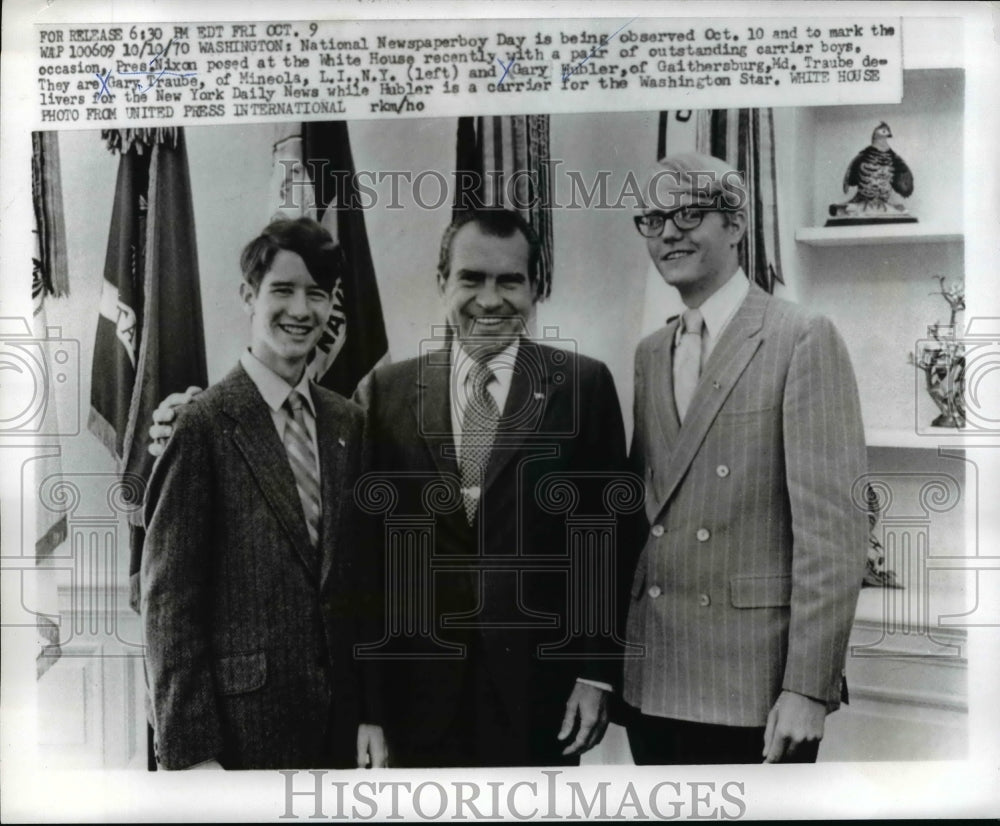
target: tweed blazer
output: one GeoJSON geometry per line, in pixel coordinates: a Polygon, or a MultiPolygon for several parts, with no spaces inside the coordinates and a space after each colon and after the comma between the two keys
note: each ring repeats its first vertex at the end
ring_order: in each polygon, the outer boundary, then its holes
{"type": "Polygon", "coordinates": [[[141,604],[157,756],[166,768],[180,768],[216,757],[228,768],[272,768],[352,765],[362,697],[350,647],[357,641],[361,603],[377,586],[365,578],[366,560],[353,513],[353,483],[359,474],[364,419],[358,406],[329,391],[313,386],[321,479],[322,515],[318,548],[311,545],[291,468],[265,401],[239,365],[228,376],[181,409],[172,437],[152,472],[145,499],[147,535],[141,569],[141,604]]]}
{"type": "Polygon", "coordinates": [[[764,726],[770,708],[783,688],[819,700],[832,710],[838,706],[842,671],[866,554],[866,514],[852,501],[852,488],[866,469],[865,443],[855,380],[844,343],[828,320],[753,287],[722,334],[704,369],[682,426],[677,420],[672,387],[672,347],[677,321],[647,337],[636,351],[633,468],[646,479],[649,531],[633,577],[627,632],[629,642],[645,646],[645,656],[626,660],[624,698],[650,715],[736,726],[764,726]]]}
{"type": "MultiPolygon", "coordinates": [[[[388,480],[394,493],[386,524],[430,532],[429,547],[416,542],[402,548],[410,579],[396,586],[414,594],[421,589],[415,573],[425,552],[435,568],[426,578],[431,613],[427,630],[412,636],[397,635],[385,649],[396,658],[385,661],[386,717],[389,740],[411,751],[441,734],[458,712],[473,641],[486,658],[497,694],[506,707],[527,763],[539,760],[545,743],[556,745],[555,737],[577,677],[587,677],[613,684],[621,681],[620,629],[616,640],[594,628],[585,629],[593,636],[559,648],[578,628],[582,616],[569,614],[569,590],[576,586],[570,572],[569,521],[589,514],[607,524],[609,514],[602,493],[610,481],[620,481],[626,469],[624,429],[614,382],[604,363],[522,338],[508,396],[485,475],[480,513],[470,528],[458,496],[428,496],[430,482],[460,485],[451,418],[451,350],[449,346],[374,371],[357,394],[368,413],[371,469],[388,480]],[[570,514],[560,494],[571,487],[580,495],[570,514]]],[[[610,580],[601,598],[611,599],[610,580]]]]}

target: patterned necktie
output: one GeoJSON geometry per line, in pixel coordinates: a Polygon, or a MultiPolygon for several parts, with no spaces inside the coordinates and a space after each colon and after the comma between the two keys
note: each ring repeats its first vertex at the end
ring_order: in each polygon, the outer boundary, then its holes
{"type": "Polygon", "coordinates": [[[315,452],[305,424],[304,408],[304,400],[300,392],[292,390],[285,403],[287,419],[283,440],[296,483],[303,510],[311,544],[315,548],[318,544],[321,511],[319,478],[315,452]]]}
{"type": "Polygon", "coordinates": [[[463,498],[467,522],[471,525],[474,521],[489,458],[500,414],[496,403],[487,388],[494,376],[489,366],[474,360],[467,382],[468,389],[462,423],[460,468],[463,498]]]}
{"type": "Polygon", "coordinates": [[[679,419],[682,423],[697,386],[701,367],[703,318],[698,309],[687,309],[682,316],[682,325],[683,333],[674,353],[674,396],[679,419]]]}

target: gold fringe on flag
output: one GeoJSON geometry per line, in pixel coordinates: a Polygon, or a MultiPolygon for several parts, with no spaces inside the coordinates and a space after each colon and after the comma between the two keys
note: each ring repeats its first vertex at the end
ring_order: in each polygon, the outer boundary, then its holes
{"type": "Polygon", "coordinates": [[[106,141],[108,150],[113,154],[116,152],[127,153],[134,147],[140,156],[145,150],[150,150],[157,144],[165,144],[170,148],[176,148],[178,136],[178,127],[162,127],[157,128],[110,130],[102,130],[101,137],[106,141]]]}

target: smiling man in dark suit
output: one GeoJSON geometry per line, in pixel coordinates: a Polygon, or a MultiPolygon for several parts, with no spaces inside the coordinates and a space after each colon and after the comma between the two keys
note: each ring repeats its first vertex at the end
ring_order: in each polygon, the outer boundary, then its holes
{"type": "Polygon", "coordinates": [[[626,660],[624,698],[633,709],[627,732],[637,764],[815,761],[826,714],[839,706],[846,648],[864,568],[867,517],[852,504],[852,486],[865,470],[865,444],[855,379],[844,344],[829,320],[769,295],[749,281],[739,265],[737,247],[747,229],[747,194],[739,174],[717,158],[689,153],[666,158],[650,177],[649,201],[635,223],[663,280],[678,290],[687,310],[642,341],[636,354],[635,429],[631,453],[634,469],[646,479],[649,531],[632,583],[627,640],[645,646],[645,657],[626,660]]]}
{"type": "Polygon", "coordinates": [[[565,513],[560,514],[550,482],[580,490],[577,513],[603,513],[596,489],[622,475],[625,460],[623,424],[613,381],[604,363],[528,339],[526,331],[540,293],[538,237],[518,213],[497,209],[459,214],[443,235],[437,280],[448,323],[448,338],[420,357],[377,369],[359,389],[358,398],[367,407],[371,470],[397,491],[391,518],[429,526],[435,571],[421,570],[420,548],[405,550],[403,579],[394,590],[427,601],[426,630],[385,640],[386,730],[396,766],[515,766],[571,763],[601,740],[607,724],[607,697],[620,671],[620,660],[592,658],[586,650],[608,643],[611,635],[586,639],[574,658],[557,647],[581,620],[569,608],[584,571],[566,572],[570,554],[565,513]],[[454,495],[429,503],[425,485],[430,478],[450,484],[454,495]]]}
{"type": "Polygon", "coordinates": [[[146,494],[147,535],[141,570],[141,608],[158,764],[165,768],[216,767],[239,769],[344,767],[385,763],[385,747],[371,700],[357,673],[352,647],[359,639],[365,599],[379,587],[370,576],[373,548],[363,547],[352,495],[363,451],[363,416],[358,406],[308,381],[305,365],[331,313],[333,287],[340,269],[340,252],[325,229],[309,219],[273,221],[243,252],[241,298],[251,321],[251,345],[230,374],[180,410],[173,433],[153,471],[146,494]]]}

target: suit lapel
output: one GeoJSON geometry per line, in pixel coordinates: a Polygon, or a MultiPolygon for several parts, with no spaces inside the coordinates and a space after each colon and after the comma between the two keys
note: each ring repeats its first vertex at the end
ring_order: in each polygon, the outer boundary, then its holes
{"type": "Polygon", "coordinates": [[[344,463],[350,435],[347,431],[344,419],[336,414],[333,406],[324,395],[314,392],[313,396],[316,406],[316,424],[320,463],[322,515],[320,535],[320,582],[321,588],[325,585],[335,562],[334,556],[338,549],[335,543],[340,514],[342,496],[352,496],[352,492],[344,490],[344,463]]]}
{"type": "Polygon", "coordinates": [[[762,342],[761,333],[768,296],[758,287],[751,285],[751,290],[724,331],[705,366],[697,387],[666,464],[667,470],[658,491],[660,498],[657,520],[661,518],[667,503],[692,462],[721,408],[762,342]]]}
{"type": "MultiPolygon", "coordinates": [[[[519,346],[509,392],[500,420],[484,483],[484,490],[488,489],[522,446],[525,435],[537,432],[551,398],[551,373],[553,369],[545,350],[530,340],[522,339],[519,346]]],[[[458,476],[459,470],[454,448],[454,438],[451,416],[451,347],[447,346],[427,354],[421,362],[412,405],[420,436],[427,447],[439,472],[458,476]]]]}
{"type": "Polygon", "coordinates": [[[676,440],[680,427],[680,423],[677,416],[673,387],[673,343],[679,322],[676,318],[668,322],[652,355],[651,365],[658,371],[661,365],[665,365],[664,371],[655,382],[655,390],[653,395],[657,418],[665,445],[670,449],[676,440]]]}
{"type": "Polygon", "coordinates": [[[451,379],[450,348],[444,347],[426,354],[420,361],[412,405],[420,438],[424,441],[439,472],[443,474],[458,475],[458,468],[454,447],[454,440],[451,416],[451,379]]]}
{"type": "Polygon", "coordinates": [[[484,488],[488,490],[515,454],[523,447],[525,435],[537,432],[551,398],[551,374],[553,366],[550,362],[551,350],[545,350],[532,341],[522,338],[519,345],[510,387],[498,427],[486,474],[484,488]]]}
{"type": "Polygon", "coordinates": [[[227,379],[230,383],[222,403],[223,410],[237,423],[231,435],[250,468],[264,496],[289,538],[296,552],[310,571],[317,571],[317,555],[310,543],[297,487],[284,447],[280,441],[268,408],[253,382],[241,367],[237,366],[227,379]]]}

